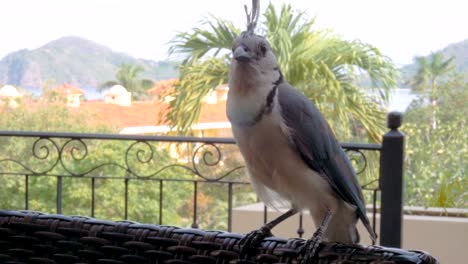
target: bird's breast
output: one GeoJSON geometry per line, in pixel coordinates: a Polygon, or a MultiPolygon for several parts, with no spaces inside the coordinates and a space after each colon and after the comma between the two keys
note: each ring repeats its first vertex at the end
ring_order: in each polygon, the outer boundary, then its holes
{"type": "Polygon", "coordinates": [[[241,93],[234,86],[228,93],[227,107],[226,109],[228,118],[233,125],[237,124],[241,124],[252,123],[264,106],[264,100],[265,96],[263,95],[262,90],[254,87],[252,87],[248,94],[241,93]]]}
{"type": "Polygon", "coordinates": [[[303,167],[298,156],[293,151],[289,141],[289,136],[281,129],[281,125],[271,115],[267,115],[258,123],[251,127],[239,127],[233,126],[233,132],[250,172],[255,179],[259,180],[270,188],[276,189],[282,179],[274,178],[285,174],[286,171],[293,171],[303,167]]]}
{"type": "MultiPolygon", "coordinates": [[[[250,127],[241,127],[233,125],[233,132],[241,152],[244,158],[252,181],[257,188],[264,186],[278,194],[284,199],[289,201],[299,207],[312,208],[310,202],[317,194],[318,197],[329,189],[325,180],[315,172],[310,169],[302,160],[300,156],[293,147],[287,126],[285,128],[278,112],[273,111],[270,115],[265,116],[261,121],[254,126],[250,127]]],[[[269,197],[263,197],[264,202],[270,203],[270,201],[264,201],[269,197]]],[[[261,194],[263,192],[256,189],[257,193],[261,194]]]]}

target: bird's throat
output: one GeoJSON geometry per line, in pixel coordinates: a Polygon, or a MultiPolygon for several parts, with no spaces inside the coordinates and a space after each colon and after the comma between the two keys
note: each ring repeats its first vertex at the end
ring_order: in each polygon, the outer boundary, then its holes
{"type": "Polygon", "coordinates": [[[255,125],[260,122],[265,115],[269,115],[271,113],[274,106],[275,100],[274,100],[276,95],[278,86],[274,86],[269,92],[266,96],[258,96],[252,95],[245,97],[236,97],[234,94],[228,95],[228,104],[227,108],[228,116],[232,124],[244,127],[251,127],[255,125]]]}

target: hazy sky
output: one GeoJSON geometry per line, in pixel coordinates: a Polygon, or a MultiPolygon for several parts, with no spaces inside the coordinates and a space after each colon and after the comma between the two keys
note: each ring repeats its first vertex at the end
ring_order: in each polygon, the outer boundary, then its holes
{"type": "MultiPolygon", "coordinates": [[[[237,27],[245,28],[245,19],[243,4],[250,4],[251,0],[197,0],[78,0],[1,0],[0,5],[0,59],[8,53],[26,48],[31,49],[37,48],[54,39],[70,35],[80,36],[107,46],[116,51],[127,53],[135,57],[158,60],[167,59],[168,41],[179,31],[186,31],[197,25],[203,17],[212,14],[233,21],[237,27]]],[[[315,28],[330,28],[347,39],[358,39],[376,46],[398,65],[410,63],[414,55],[424,55],[442,48],[450,43],[461,41],[468,38],[468,14],[468,4],[460,0],[295,0],[270,0],[278,7],[283,3],[291,3],[294,9],[303,10],[311,17],[317,16],[315,28]]],[[[262,11],[269,1],[261,0],[262,11]]]]}

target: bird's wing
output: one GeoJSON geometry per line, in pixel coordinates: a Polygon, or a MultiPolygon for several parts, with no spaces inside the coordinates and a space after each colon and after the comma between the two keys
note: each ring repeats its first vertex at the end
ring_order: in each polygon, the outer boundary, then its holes
{"type": "Polygon", "coordinates": [[[318,172],[327,180],[338,197],[351,204],[356,206],[358,216],[366,227],[373,239],[376,238],[366,215],[366,210],[361,187],[359,184],[357,176],[348,158],[342,149],[330,127],[320,111],[314,106],[310,100],[291,86],[287,82],[283,82],[278,88],[278,98],[281,109],[282,118],[290,130],[292,141],[296,150],[307,165],[313,170],[318,172]]]}

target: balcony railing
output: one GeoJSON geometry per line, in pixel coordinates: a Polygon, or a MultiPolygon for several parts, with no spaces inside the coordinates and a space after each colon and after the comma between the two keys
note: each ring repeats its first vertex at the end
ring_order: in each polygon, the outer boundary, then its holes
{"type": "MultiPolygon", "coordinates": [[[[0,131],[0,196],[2,203],[0,209],[54,211],[58,214],[78,214],[111,218],[121,218],[160,224],[187,224],[194,228],[216,228],[231,231],[233,207],[257,201],[250,188],[242,161],[233,139],[227,138],[209,138],[66,133],[9,131],[0,131]],[[183,221],[175,223],[175,215],[181,216],[183,221]],[[47,197],[37,201],[41,195],[47,197]]],[[[384,135],[382,144],[341,144],[358,171],[373,218],[373,226],[375,230],[376,214],[379,208],[381,214],[380,245],[399,247],[401,242],[403,135],[397,130],[401,123],[401,115],[389,114],[389,132],[384,135]]],[[[298,235],[302,235],[302,217],[298,224],[298,235]]],[[[264,222],[267,215],[265,207],[264,222]]]]}

